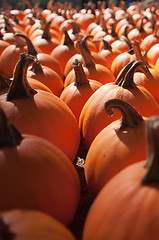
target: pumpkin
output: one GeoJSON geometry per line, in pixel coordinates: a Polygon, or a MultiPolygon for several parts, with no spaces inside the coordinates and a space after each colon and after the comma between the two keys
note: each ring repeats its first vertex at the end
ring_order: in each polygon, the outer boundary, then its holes
{"type": "Polygon", "coordinates": [[[0,119],[1,124],[0,135],[0,173],[1,171],[0,187],[2,195],[0,201],[0,210],[3,211],[10,210],[14,208],[35,209],[46,213],[54,217],[65,225],[69,225],[73,219],[76,210],[79,202],[80,194],[80,182],[76,170],[66,155],[57,147],[44,139],[33,135],[21,134],[13,124],[9,122],[3,110],[1,108],[0,119]]]}
{"type": "Polygon", "coordinates": [[[143,161],[131,165],[120,172],[105,185],[93,203],[85,222],[83,236],[82,240],[93,239],[97,239],[101,240],[106,239],[112,240],[117,239],[128,239],[126,240],[134,239],[138,240],[143,239],[147,240],[152,239],[158,239],[159,233],[159,210],[158,206],[159,200],[159,182],[158,178],[159,170],[158,161],[159,137],[159,120],[158,116],[154,116],[147,120],[147,135],[148,149],[147,160],[143,159],[143,161]]]}
{"type": "Polygon", "coordinates": [[[100,82],[92,80],[87,78],[85,74],[81,63],[77,58],[73,64],[73,65],[75,73],[75,77],[74,82],[73,82],[66,87],[65,88],[62,92],[60,96],[60,100],[61,99],[66,103],[73,113],[78,121],[82,109],[84,105],[88,99],[96,90],[102,86],[102,85],[100,82]]]}
{"type": "MultiPolygon", "coordinates": [[[[107,83],[108,82],[113,82],[115,79],[113,73],[108,68],[101,64],[95,63],[90,53],[83,48],[81,42],[79,41],[77,41],[77,46],[83,58],[84,62],[84,66],[83,66],[85,74],[86,74],[87,78],[98,81],[103,84],[107,83]]],[[[74,70],[72,69],[67,75],[64,82],[64,87],[65,87],[71,83],[72,81],[73,83],[74,75],[74,70]]]]}
{"type": "Polygon", "coordinates": [[[4,237],[4,236],[10,238],[14,239],[19,238],[19,240],[24,238],[29,240],[30,239],[39,240],[37,239],[42,238],[48,240],[54,239],[55,240],[65,239],[68,240],[75,240],[75,238],[69,229],[67,228],[61,223],[54,218],[42,212],[34,210],[14,209],[13,210],[1,212],[0,216],[1,222],[0,221],[1,231],[1,236],[4,237]]]}
{"type": "Polygon", "coordinates": [[[42,53],[51,54],[51,53],[55,47],[57,47],[60,43],[60,42],[51,36],[49,32],[50,27],[51,23],[51,21],[48,21],[45,25],[45,27],[41,34],[38,36],[33,38],[32,41],[33,44],[35,48],[36,50],[36,48],[42,52],[42,53]]]}
{"type": "Polygon", "coordinates": [[[64,42],[62,43],[58,46],[51,52],[51,56],[52,56],[56,59],[58,60],[62,67],[63,72],[65,67],[65,66],[67,62],[70,58],[71,57],[78,52],[76,47],[75,47],[74,43],[69,36],[67,31],[64,27],[62,30],[65,35],[64,42]]]}
{"type": "Polygon", "coordinates": [[[13,74],[15,66],[18,60],[21,53],[25,52],[25,53],[27,52],[27,48],[25,42],[20,39],[17,36],[17,41],[15,43],[10,45],[4,49],[0,57],[0,70],[1,74],[2,74],[10,78],[13,77],[13,74]],[[6,63],[8,64],[5,64],[6,63]]]}
{"type": "Polygon", "coordinates": [[[22,34],[17,34],[15,35],[22,38],[26,41],[27,47],[27,53],[30,55],[32,55],[36,57],[40,64],[46,66],[50,68],[59,74],[59,75],[62,79],[64,78],[63,74],[62,69],[59,63],[55,58],[50,56],[50,55],[45,53],[41,53],[35,50],[34,46],[31,41],[26,35],[22,34]]]}
{"type": "Polygon", "coordinates": [[[108,83],[104,85],[100,88],[94,93],[92,95],[87,101],[84,106],[81,112],[79,120],[79,125],[83,142],[87,149],[89,148],[92,142],[98,133],[111,122],[119,118],[118,112],[113,114],[112,118],[108,118],[105,113],[104,104],[109,100],[115,98],[121,99],[127,102],[131,105],[136,108],[136,109],[142,116],[146,117],[159,114],[159,109],[156,101],[152,95],[143,87],[135,85],[133,81],[133,77],[135,69],[140,66],[143,66],[143,62],[139,61],[132,61],[125,67],[119,76],[114,83],[108,83]]]}
{"type": "Polygon", "coordinates": [[[146,145],[146,126],[145,121],[139,113],[130,105],[126,102],[122,100],[118,99],[111,99],[105,103],[105,107],[106,111],[109,116],[113,114],[112,107],[118,109],[121,113],[121,118],[113,122],[106,127],[96,136],[91,145],[86,156],[84,169],[87,183],[94,195],[97,195],[107,182],[111,179],[120,171],[124,168],[131,164],[142,160],[146,158],[146,152],[147,154],[146,145]]]}
{"type": "Polygon", "coordinates": [[[111,66],[111,70],[115,77],[117,77],[121,70],[130,62],[134,60],[136,60],[136,55],[135,57],[134,50],[132,49],[126,52],[122,53],[121,53],[115,58],[114,59],[112,62],[111,66]]]}
{"type": "Polygon", "coordinates": [[[142,51],[147,51],[154,45],[158,43],[159,43],[158,30],[159,32],[159,23],[156,23],[155,26],[153,33],[148,35],[148,36],[144,38],[145,39],[141,42],[140,46],[142,51]]]}
{"type": "Polygon", "coordinates": [[[26,70],[25,66],[28,62],[32,63],[34,59],[28,55],[22,54],[16,66],[13,80],[10,86],[8,91],[0,95],[0,106],[5,112],[9,120],[23,133],[31,134],[39,136],[46,139],[57,146],[73,161],[77,153],[79,147],[80,137],[79,128],[76,120],[73,114],[66,104],[63,101],[53,94],[42,90],[36,90],[32,89],[27,81],[26,70]]]}
{"type": "Polygon", "coordinates": [[[33,63],[31,68],[28,69],[27,74],[28,80],[30,83],[30,78],[38,80],[41,83],[45,84],[51,91],[53,93],[57,96],[61,96],[60,95],[63,89],[63,81],[57,73],[53,70],[48,67],[44,66],[43,66],[37,61],[33,63]]]}

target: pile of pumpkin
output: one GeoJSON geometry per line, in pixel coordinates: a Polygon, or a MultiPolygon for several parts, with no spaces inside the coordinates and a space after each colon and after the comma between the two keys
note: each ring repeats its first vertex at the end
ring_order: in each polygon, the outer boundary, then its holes
{"type": "Polygon", "coordinates": [[[70,4],[62,6],[59,2],[49,1],[46,9],[42,9],[38,6],[29,6],[23,10],[6,7],[0,13],[0,162],[0,235],[2,239],[13,239],[17,236],[27,239],[63,239],[74,240],[78,238],[69,228],[73,221],[81,199],[82,186],[75,167],[81,160],[83,168],[85,180],[94,197],[94,201],[85,219],[81,235],[83,240],[123,239],[154,240],[159,238],[159,142],[159,6],[154,1],[145,8],[140,4],[133,4],[125,10],[123,1],[119,7],[111,5],[107,8],[104,1],[99,3],[97,8],[90,1],[83,9],[73,8],[70,4]]]}

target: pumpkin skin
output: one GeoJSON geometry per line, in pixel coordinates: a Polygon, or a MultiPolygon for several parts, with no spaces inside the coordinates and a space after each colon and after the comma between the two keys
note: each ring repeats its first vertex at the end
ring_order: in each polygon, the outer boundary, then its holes
{"type": "Polygon", "coordinates": [[[1,109],[0,116],[1,126],[0,133],[1,137],[0,148],[0,174],[1,172],[0,187],[2,195],[0,201],[0,210],[3,211],[10,210],[14,208],[35,209],[46,213],[54,217],[66,225],[69,225],[73,218],[79,202],[80,194],[80,182],[76,170],[66,155],[58,148],[44,139],[31,135],[21,134],[7,119],[3,111],[1,109]]]}
{"type": "Polygon", "coordinates": [[[103,86],[100,82],[89,79],[87,79],[87,78],[82,67],[81,62],[76,59],[76,60],[73,64],[75,73],[75,77],[74,82],[73,82],[66,87],[65,87],[60,96],[60,99],[64,101],[71,110],[75,116],[78,122],[80,114],[83,107],[86,102],[93,93],[102,86],[103,86]]]}
{"type": "Polygon", "coordinates": [[[32,239],[37,240],[40,238],[48,240],[54,239],[55,240],[59,240],[63,239],[70,240],[75,240],[75,238],[71,232],[62,224],[58,221],[50,216],[39,211],[32,210],[13,209],[13,210],[1,212],[0,216],[2,223],[1,227],[2,225],[1,232],[4,229],[5,234],[9,236],[14,240],[18,238],[20,240],[24,239],[24,235],[26,240],[32,239]],[[9,230],[6,230],[6,226],[7,228],[9,230]]]}
{"type": "Polygon", "coordinates": [[[137,239],[135,240],[144,239],[148,240],[151,239],[158,239],[159,233],[159,210],[158,206],[159,198],[159,182],[158,178],[159,174],[158,153],[159,116],[152,116],[147,122],[147,134],[148,152],[147,161],[145,160],[131,165],[123,170],[105,185],[95,200],[86,220],[84,229],[83,240],[90,239],[100,239],[98,240],[108,239],[112,240],[119,239],[137,239]],[[113,230],[115,225],[115,231],[113,230]]]}
{"type": "Polygon", "coordinates": [[[36,62],[32,65],[32,68],[29,68],[27,72],[28,82],[29,80],[29,78],[35,79],[39,81],[39,82],[44,84],[50,89],[52,93],[59,97],[63,89],[63,81],[61,77],[53,70],[48,67],[44,66],[41,66],[40,63],[36,62]]]}
{"type": "Polygon", "coordinates": [[[21,53],[25,52],[26,54],[27,50],[27,49],[25,45],[24,44],[20,45],[12,44],[10,45],[4,49],[0,57],[0,70],[1,74],[2,74],[10,78],[14,77],[13,76],[14,69],[17,62],[21,53]],[[9,69],[8,67],[9,65],[9,69]]]}
{"type": "MultiPolygon", "coordinates": [[[[42,90],[35,90],[37,91],[28,95],[28,91],[24,88],[26,92],[17,98],[16,96],[11,99],[7,98],[9,91],[4,93],[0,95],[0,107],[4,110],[6,114],[8,119],[23,133],[25,133],[38,136],[46,139],[57,146],[68,156],[71,161],[73,161],[75,157],[79,147],[80,139],[80,134],[78,124],[73,114],[67,105],[63,101],[53,94],[42,90]]],[[[18,68],[22,70],[22,66],[18,64],[15,74],[17,74],[18,68]]],[[[20,73],[20,81],[24,81],[21,78],[21,74],[25,79],[25,73],[20,73]]],[[[19,76],[16,75],[18,80],[19,76]]],[[[14,83],[12,86],[14,87],[14,83]]]]}
{"type": "MultiPolygon", "coordinates": [[[[111,99],[116,98],[121,99],[127,102],[131,105],[136,108],[136,109],[142,116],[146,117],[159,114],[159,109],[157,103],[151,94],[143,87],[139,86],[129,87],[123,88],[122,86],[118,86],[118,84],[112,83],[107,83],[100,88],[94,93],[92,95],[87,101],[84,106],[81,112],[79,120],[79,127],[81,132],[82,140],[87,149],[89,148],[92,142],[99,132],[105,127],[113,121],[119,118],[119,113],[115,113],[110,119],[107,115],[106,117],[104,106],[107,101],[111,99]],[[150,104],[150,107],[147,106],[150,104]]],[[[144,64],[135,60],[133,67],[137,66],[139,64],[144,64]]],[[[131,80],[126,73],[124,73],[127,79],[131,80]]],[[[134,68],[130,68],[130,73],[134,68]]]]}
{"type": "Polygon", "coordinates": [[[113,99],[106,102],[105,107],[107,106],[106,112],[110,112],[112,108],[116,108],[121,111],[122,118],[114,121],[105,128],[96,136],[91,145],[86,156],[85,163],[85,175],[87,183],[94,195],[97,195],[104,185],[117,174],[121,170],[134,162],[141,161],[146,158],[147,149],[146,148],[146,125],[144,120],[139,114],[132,106],[125,102],[121,100],[117,99],[113,99]]]}

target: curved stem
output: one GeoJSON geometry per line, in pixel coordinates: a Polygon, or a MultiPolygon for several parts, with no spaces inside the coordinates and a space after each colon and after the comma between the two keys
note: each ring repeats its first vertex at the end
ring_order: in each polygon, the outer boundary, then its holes
{"type": "Polygon", "coordinates": [[[79,41],[77,41],[76,44],[76,46],[80,52],[84,61],[84,65],[88,68],[95,68],[95,64],[91,56],[92,55],[88,53],[83,47],[81,42],[79,41]]]}
{"type": "Polygon", "coordinates": [[[148,151],[148,155],[146,164],[147,172],[144,176],[141,181],[142,184],[159,183],[159,143],[159,116],[151,116],[147,121],[147,133],[148,151]]]}
{"type": "Polygon", "coordinates": [[[87,35],[83,37],[81,41],[82,47],[90,54],[91,54],[87,46],[87,40],[91,38],[93,39],[93,36],[91,35],[87,35]]]}
{"type": "Polygon", "coordinates": [[[70,46],[74,46],[74,43],[68,34],[68,33],[65,27],[63,27],[62,30],[65,36],[64,39],[63,45],[70,46]]]}
{"type": "Polygon", "coordinates": [[[145,65],[144,64],[144,63],[140,61],[135,61],[131,67],[128,71],[123,79],[124,80],[120,82],[120,86],[126,89],[133,88],[135,87],[133,86],[136,86],[133,80],[134,73],[136,69],[137,68],[145,65]]]}
{"type": "MultiPolygon", "coordinates": [[[[29,85],[26,81],[26,72],[25,65],[31,64],[34,60],[34,59],[30,57],[25,55],[25,53],[22,53],[20,56],[20,58],[16,65],[14,73],[13,80],[9,88],[7,95],[7,101],[11,101],[13,99],[27,97],[32,97],[31,94],[32,93],[33,93],[30,86],[29,85]]],[[[34,93],[36,92],[34,89],[34,93]]]]}
{"type": "Polygon", "coordinates": [[[36,51],[34,46],[29,38],[25,35],[20,33],[16,33],[15,36],[23,38],[26,42],[27,46],[27,53],[30,55],[37,56],[38,52],[36,51]]]}
{"type": "MultiPolygon", "coordinates": [[[[20,132],[10,123],[9,124],[6,116],[2,109],[0,108],[0,139],[0,147],[9,147],[18,146],[23,138],[20,132]]],[[[2,227],[0,221],[0,228],[2,227]]],[[[1,236],[1,232],[0,234],[1,236]]]]}
{"type": "Polygon", "coordinates": [[[89,84],[89,82],[83,69],[81,62],[77,59],[76,58],[73,64],[72,64],[74,68],[75,74],[75,81],[74,85],[78,87],[79,86],[86,84],[89,84]]]}
{"type": "Polygon", "coordinates": [[[47,41],[51,40],[50,31],[49,33],[50,29],[51,21],[48,21],[45,25],[44,30],[42,36],[42,38],[47,40],[47,41]]]}
{"type": "Polygon", "coordinates": [[[127,37],[123,35],[123,36],[120,37],[120,40],[125,41],[129,48],[129,50],[132,49],[132,45],[129,39],[127,38],[129,37],[127,37]]]}
{"type": "Polygon", "coordinates": [[[132,61],[125,66],[122,71],[118,78],[116,79],[115,84],[118,84],[116,85],[121,86],[123,82],[123,80],[126,74],[130,69],[135,62],[135,60],[132,61]]]}
{"type": "Polygon", "coordinates": [[[141,123],[140,122],[144,121],[142,117],[136,110],[136,109],[126,102],[122,100],[118,99],[111,99],[105,103],[105,109],[107,113],[109,116],[113,114],[112,108],[116,108],[117,109],[121,112],[122,116],[121,120],[121,125],[119,129],[120,130],[122,130],[128,127],[133,128],[134,128],[141,123]]]}

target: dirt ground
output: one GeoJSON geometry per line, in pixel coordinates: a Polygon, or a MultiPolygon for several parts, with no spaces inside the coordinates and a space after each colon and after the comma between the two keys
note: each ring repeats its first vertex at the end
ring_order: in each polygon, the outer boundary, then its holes
{"type": "Polygon", "coordinates": [[[82,233],[85,220],[86,216],[91,205],[94,199],[94,196],[92,195],[90,190],[85,180],[84,171],[84,163],[86,154],[86,150],[84,150],[81,146],[80,149],[74,162],[75,163],[73,163],[76,169],[80,179],[81,185],[81,197],[79,205],[75,215],[74,219],[69,227],[69,228],[76,238],[77,240],[81,240],[82,238],[82,233]]]}

